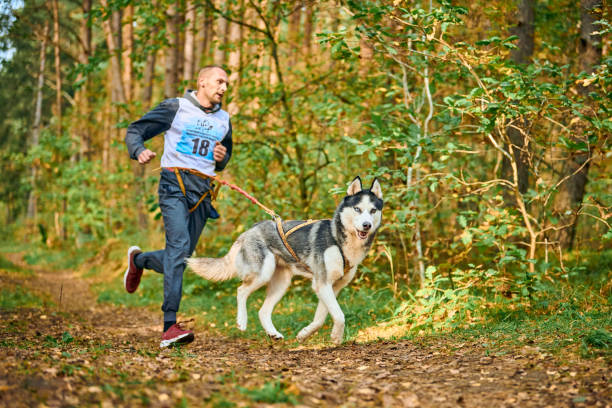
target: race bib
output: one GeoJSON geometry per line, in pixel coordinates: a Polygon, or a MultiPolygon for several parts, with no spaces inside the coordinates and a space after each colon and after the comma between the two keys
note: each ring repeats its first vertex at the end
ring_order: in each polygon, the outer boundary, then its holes
{"type": "Polygon", "coordinates": [[[195,123],[187,124],[181,134],[181,138],[176,147],[177,152],[211,161],[214,161],[213,152],[215,144],[223,139],[225,132],[220,125],[210,120],[203,120],[199,119],[195,123]]]}

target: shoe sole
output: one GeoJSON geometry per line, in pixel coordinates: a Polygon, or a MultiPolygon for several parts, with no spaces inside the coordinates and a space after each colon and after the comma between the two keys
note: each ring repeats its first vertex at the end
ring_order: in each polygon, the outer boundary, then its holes
{"type": "Polygon", "coordinates": [[[166,340],[162,340],[160,344],[160,348],[164,348],[174,346],[172,345],[185,344],[192,342],[194,339],[194,334],[192,333],[187,333],[172,339],[166,340]]]}
{"type": "Polygon", "coordinates": [[[138,250],[141,251],[141,248],[137,246],[133,246],[128,249],[127,256],[127,263],[128,265],[126,270],[124,274],[124,278],[123,281],[125,290],[129,293],[133,293],[134,292],[129,292],[127,288],[127,277],[129,272],[130,266],[130,258],[131,254],[134,250],[138,250]]]}

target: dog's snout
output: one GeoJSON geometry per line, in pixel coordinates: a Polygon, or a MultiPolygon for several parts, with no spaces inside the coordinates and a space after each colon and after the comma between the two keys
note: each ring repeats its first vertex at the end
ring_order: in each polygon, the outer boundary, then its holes
{"type": "Polygon", "coordinates": [[[364,230],[369,230],[372,226],[372,224],[370,222],[366,221],[367,222],[363,222],[362,227],[363,225],[364,230]]]}

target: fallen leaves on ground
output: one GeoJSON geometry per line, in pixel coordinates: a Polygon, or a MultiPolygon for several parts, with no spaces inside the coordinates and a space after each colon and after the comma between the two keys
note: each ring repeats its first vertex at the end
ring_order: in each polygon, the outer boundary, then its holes
{"type": "Polygon", "coordinates": [[[254,339],[229,338],[207,332],[202,323],[196,327],[196,339],[191,345],[178,349],[159,350],[160,312],[96,304],[85,280],[79,277],[40,271],[23,283],[33,290],[45,290],[53,296],[61,282],[62,304],[51,307],[0,311],[0,405],[14,407],[100,406],[104,407],[133,406],[171,407],[178,406],[264,406],[276,403],[280,406],[412,407],[583,407],[612,407],[611,361],[605,359],[583,360],[576,356],[556,357],[541,351],[535,344],[491,356],[482,342],[460,343],[449,336],[443,340],[391,341],[360,344],[350,343],[336,347],[311,344],[273,343],[264,338],[254,339]]]}

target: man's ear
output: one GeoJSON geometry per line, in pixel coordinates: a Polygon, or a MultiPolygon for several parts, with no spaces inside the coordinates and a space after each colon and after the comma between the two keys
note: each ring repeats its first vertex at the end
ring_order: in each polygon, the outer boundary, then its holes
{"type": "Polygon", "coordinates": [[[370,191],[378,198],[382,200],[383,196],[382,191],[380,184],[377,179],[376,177],[373,182],[371,188],[370,186],[370,191]]]}
{"type": "Polygon", "coordinates": [[[348,188],[347,191],[347,195],[354,195],[362,191],[362,185],[361,180],[359,176],[357,176],[351,183],[348,188]]]}

